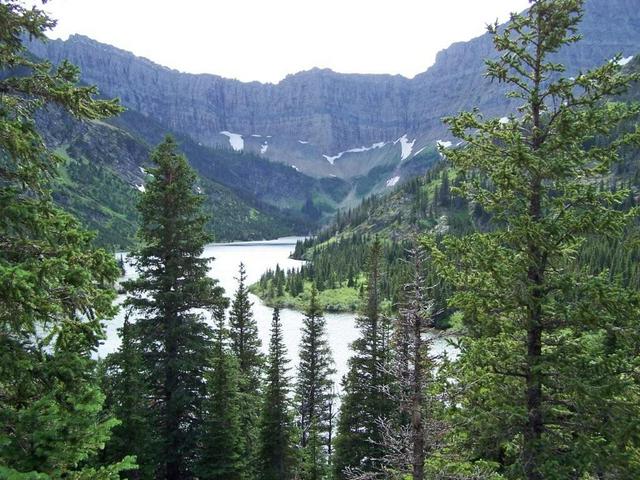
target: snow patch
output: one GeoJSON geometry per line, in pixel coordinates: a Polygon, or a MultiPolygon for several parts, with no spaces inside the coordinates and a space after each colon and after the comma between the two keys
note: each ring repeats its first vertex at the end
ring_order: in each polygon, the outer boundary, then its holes
{"type": "Polygon", "coordinates": [[[255,138],[261,138],[261,135],[257,134],[252,134],[251,136],[255,138]]]}
{"type": "Polygon", "coordinates": [[[233,150],[238,151],[242,151],[244,147],[244,141],[241,134],[234,133],[226,131],[219,132],[229,138],[229,142],[233,150]]]}
{"type": "Polygon", "coordinates": [[[368,147],[363,146],[361,147],[354,148],[341,152],[334,156],[324,155],[323,156],[327,161],[333,165],[337,159],[341,158],[344,154],[351,153],[359,153],[372,150],[381,148],[385,146],[387,142],[379,142],[375,143],[368,147]]]}
{"type": "Polygon", "coordinates": [[[502,124],[508,124],[510,120],[509,119],[508,117],[502,117],[499,119],[499,123],[502,124]]]}
{"type": "Polygon", "coordinates": [[[300,172],[300,170],[297,166],[293,165],[291,165],[292,168],[297,171],[300,172]]]}
{"type": "Polygon", "coordinates": [[[144,168],[143,167],[139,167],[140,172],[145,175],[147,174],[144,168]]]}
{"type": "Polygon", "coordinates": [[[400,176],[395,176],[387,180],[386,185],[388,187],[392,187],[396,185],[400,179],[400,176]]]}
{"type": "Polygon", "coordinates": [[[423,151],[426,147],[422,147],[413,154],[414,158],[416,156],[423,151]]]}
{"type": "Polygon", "coordinates": [[[308,141],[298,140],[298,143],[303,144],[309,144],[309,142],[308,141]]]}
{"type": "Polygon", "coordinates": [[[437,140],[436,143],[437,146],[445,149],[448,148],[449,148],[453,145],[451,141],[449,141],[437,140]]]}
{"type": "Polygon", "coordinates": [[[343,154],[341,153],[336,156],[332,156],[324,155],[323,153],[323,157],[332,165],[334,165],[335,160],[339,158],[343,154]]]}
{"type": "Polygon", "coordinates": [[[629,56],[629,57],[622,58],[619,60],[618,60],[617,64],[621,66],[627,65],[634,57],[633,56],[629,56]]]}
{"type": "Polygon", "coordinates": [[[268,143],[265,141],[262,145],[260,150],[260,154],[264,155],[267,151],[268,147],[268,143]]]}
{"type": "Polygon", "coordinates": [[[144,193],[146,190],[144,185],[143,184],[141,185],[137,185],[137,183],[135,186],[140,192],[144,193]]]}
{"type": "Polygon", "coordinates": [[[412,150],[415,143],[416,139],[410,142],[409,141],[406,134],[405,134],[392,143],[396,145],[399,141],[401,145],[401,161],[403,161],[411,155],[412,150]]]}

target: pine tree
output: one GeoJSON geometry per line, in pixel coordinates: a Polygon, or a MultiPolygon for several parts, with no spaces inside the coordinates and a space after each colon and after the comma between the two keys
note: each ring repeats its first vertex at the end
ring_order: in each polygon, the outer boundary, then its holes
{"type": "Polygon", "coordinates": [[[152,397],[155,434],[160,438],[158,477],[170,480],[190,478],[197,453],[196,437],[205,391],[204,374],[210,357],[212,331],[201,314],[194,312],[194,309],[218,310],[228,304],[218,283],[207,276],[209,259],[201,257],[205,243],[211,239],[204,229],[207,217],[201,213],[202,197],[194,192],[195,173],[190,168],[185,157],[176,153],[176,143],[168,136],[150,156],[155,167],[149,169],[150,179],[138,205],[142,220],[139,236],[144,245],[133,256],[139,277],[124,284],[128,294],[126,303],[136,313],[135,334],[141,350],[152,397]]]}
{"type": "Polygon", "coordinates": [[[427,283],[423,271],[423,252],[415,247],[411,253],[413,268],[413,279],[406,287],[405,297],[398,316],[394,334],[394,354],[392,364],[393,383],[390,389],[397,409],[397,414],[389,424],[392,428],[388,429],[384,440],[386,455],[385,461],[386,467],[411,476],[412,480],[423,480],[425,476],[425,462],[428,454],[434,452],[440,444],[446,428],[439,417],[444,404],[432,394],[437,357],[432,350],[434,338],[429,332],[435,325],[436,303],[432,296],[435,287],[427,283]]]}
{"type": "Polygon", "coordinates": [[[353,354],[349,361],[349,369],[343,381],[343,393],[341,412],[338,422],[338,426],[333,463],[336,478],[344,478],[345,470],[358,470],[366,472],[375,472],[381,468],[380,462],[383,456],[382,435],[380,420],[387,418],[392,414],[393,406],[387,394],[391,379],[385,368],[389,364],[390,356],[388,341],[389,323],[380,311],[380,260],[382,245],[377,237],[371,247],[368,265],[368,276],[366,305],[362,314],[357,317],[356,323],[360,331],[360,337],[352,343],[353,354]]]}
{"type": "Polygon", "coordinates": [[[101,458],[102,461],[114,461],[126,455],[135,455],[139,468],[126,476],[134,480],[154,478],[154,466],[158,460],[152,457],[157,450],[157,440],[151,427],[152,419],[149,414],[152,399],[149,395],[149,389],[144,377],[144,369],[139,345],[133,334],[128,312],[125,316],[123,325],[119,330],[121,345],[118,351],[107,356],[103,368],[103,379],[104,391],[107,396],[106,407],[122,423],[113,429],[111,437],[101,458]]]}
{"type": "Polygon", "coordinates": [[[230,330],[231,348],[238,360],[241,373],[248,378],[249,381],[255,385],[260,377],[260,373],[261,367],[264,361],[260,352],[261,342],[258,336],[257,324],[253,316],[252,309],[252,304],[249,299],[249,292],[246,283],[247,278],[244,264],[240,263],[239,268],[238,286],[233,300],[230,312],[230,330]]]}
{"type": "Polygon", "coordinates": [[[239,368],[239,405],[241,430],[243,434],[243,452],[242,457],[246,463],[246,478],[255,478],[258,461],[258,439],[261,379],[261,372],[264,360],[260,352],[261,342],[258,336],[257,324],[251,310],[252,305],[249,299],[249,292],[246,283],[246,271],[242,262],[239,267],[238,287],[230,310],[230,330],[231,350],[238,362],[239,368]]]}
{"type": "Polygon", "coordinates": [[[212,369],[207,376],[207,385],[208,397],[205,403],[205,409],[201,439],[201,451],[196,470],[199,478],[209,480],[238,480],[246,478],[246,459],[243,459],[243,446],[241,424],[239,382],[239,369],[237,360],[230,350],[229,345],[229,335],[224,323],[224,312],[219,312],[215,316],[217,327],[215,334],[215,345],[213,350],[212,369]]]}
{"type": "Polygon", "coordinates": [[[33,120],[37,110],[51,103],[80,119],[96,119],[119,113],[117,101],[98,101],[96,87],[78,87],[79,73],[77,68],[66,62],[53,69],[49,63],[36,61],[26,52],[22,42],[26,36],[44,42],[45,32],[56,24],[40,8],[25,8],[22,2],[7,0],[0,4],[0,106],[0,391],[0,478],[82,478],[119,479],[118,472],[133,465],[129,461],[96,469],[86,466],[101,449],[117,421],[102,412],[104,396],[100,390],[95,361],[90,358],[104,334],[102,323],[113,316],[114,283],[119,273],[115,258],[92,245],[93,236],[84,230],[75,219],[54,205],[48,187],[63,159],[45,146],[33,120]]]}
{"type": "Polygon", "coordinates": [[[329,408],[333,395],[333,383],[331,376],[335,373],[331,351],[326,338],[326,322],[317,298],[317,288],[312,285],[310,301],[304,317],[300,350],[300,362],[298,368],[296,390],[297,419],[300,432],[300,446],[302,450],[304,469],[309,480],[318,480],[325,477],[327,470],[327,463],[329,415],[329,408]]]}
{"type": "Polygon", "coordinates": [[[496,231],[446,239],[443,251],[433,247],[433,258],[456,289],[451,303],[464,311],[468,335],[460,340],[460,356],[451,373],[453,387],[460,386],[459,396],[451,409],[454,428],[452,436],[463,458],[494,461],[505,477],[532,480],[547,478],[635,478],[639,476],[637,459],[639,423],[638,385],[629,378],[638,346],[638,295],[611,282],[606,272],[593,275],[576,265],[576,258],[587,237],[614,238],[621,236],[627,223],[638,211],[624,213],[617,208],[627,192],[598,192],[599,176],[609,173],[623,144],[639,139],[637,132],[611,136],[620,122],[638,115],[639,107],[611,101],[611,97],[624,92],[631,78],[622,72],[616,58],[596,69],[568,78],[563,77],[564,68],[551,58],[561,47],[578,41],[577,26],[582,15],[582,0],[534,0],[523,15],[514,15],[506,28],[489,27],[500,57],[487,63],[489,77],[514,89],[510,96],[522,102],[518,115],[504,121],[483,119],[478,113],[463,113],[447,120],[453,134],[464,141],[466,148],[447,151],[447,156],[457,170],[475,172],[488,181],[483,185],[477,179],[464,181],[459,188],[468,200],[479,203],[494,218],[496,231]]]}
{"type": "Polygon", "coordinates": [[[273,314],[270,343],[266,371],[267,375],[262,409],[260,435],[260,478],[266,480],[285,480],[292,477],[293,456],[292,443],[293,439],[292,420],[289,397],[289,379],[287,375],[288,365],[286,348],[283,342],[282,330],[279,309],[275,308],[273,314]]]}

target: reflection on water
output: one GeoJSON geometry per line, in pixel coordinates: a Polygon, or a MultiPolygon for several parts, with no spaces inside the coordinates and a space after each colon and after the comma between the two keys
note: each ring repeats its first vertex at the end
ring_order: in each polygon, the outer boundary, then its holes
{"type": "MultiPolygon", "coordinates": [[[[236,279],[239,263],[245,263],[248,284],[255,283],[268,268],[274,269],[278,263],[281,268],[287,269],[300,266],[303,262],[289,258],[298,237],[287,237],[269,241],[239,242],[206,245],[204,256],[214,258],[210,265],[209,275],[217,279],[225,290],[227,296],[232,297],[237,285],[236,279]]],[[[350,343],[356,339],[358,333],[355,327],[355,315],[351,313],[326,313],[327,331],[329,343],[332,349],[337,371],[335,379],[339,380],[346,371],[350,343]]],[[[297,362],[303,313],[288,309],[282,309],[281,314],[284,341],[293,367],[297,362]]],[[[250,295],[253,306],[254,317],[256,318],[263,351],[267,351],[272,312],[272,308],[265,306],[255,295],[250,295]]],[[[107,340],[99,347],[98,355],[102,357],[118,349],[120,342],[117,332],[123,321],[122,310],[117,317],[107,324],[107,340]]],[[[125,278],[133,275],[133,268],[127,264],[125,278]]],[[[443,350],[445,343],[439,340],[435,350],[443,350]]],[[[120,295],[118,303],[124,299],[120,295]]]]}

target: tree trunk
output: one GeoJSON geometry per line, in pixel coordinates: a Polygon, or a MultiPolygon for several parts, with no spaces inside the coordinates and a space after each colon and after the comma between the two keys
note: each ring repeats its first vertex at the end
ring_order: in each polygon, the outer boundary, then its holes
{"type": "MultiPolygon", "coordinates": [[[[543,255],[537,245],[531,241],[528,249],[530,264],[528,271],[528,288],[532,289],[530,299],[531,303],[528,310],[526,373],[526,395],[527,419],[523,439],[523,466],[525,474],[527,480],[542,480],[542,475],[539,470],[540,460],[540,445],[544,426],[542,410],[542,375],[540,371],[542,352],[542,309],[544,273],[545,269],[543,255]]],[[[539,220],[541,216],[540,181],[533,183],[529,213],[533,219],[539,220]]]]}
{"type": "Polygon", "coordinates": [[[413,463],[413,480],[423,480],[424,476],[425,445],[424,442],[424,428],[422,416],[423,390],[424,386],[422,358],[422,319],[419,313],[415,311],[414,328],[414,370],[413,381],[412,412],[411,419],[413,447],[412,457],[413,463]]]}

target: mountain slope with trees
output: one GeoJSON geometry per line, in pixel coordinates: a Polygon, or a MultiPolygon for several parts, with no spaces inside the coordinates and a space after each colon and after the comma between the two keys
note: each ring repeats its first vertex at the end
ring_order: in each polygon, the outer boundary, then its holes
{"type": "MultiPolygon", "coordinates": [[[[57,109],[50,108],[38,113],[38,127],[50,148],[55,148],[66,161],[60,167],[61,173],[55,186],[55,199],[63,207],[80,218],[87,227],[98,231],[98,244],[127,248],[133,244],[138,218],[135,208],[138,193],[149,178],[144,171],[152,145],[159,142],[165,132],[162,127],[142,118],[137,112],[127,111],[112,119],[99,121],[79,122],[57,109]]],[[[220,149],[214,150],[198,145],[187,137],[183,136],[178,139],[181,150],[189,155],[190,161],[199,174],[199,187],[207,196],[206,204],[212,218],[207,227],[218,241],[262,239],[294,234],[305,234],[323,218],[330,214],[347,193],[348,188],[338,179],[317,180],[306,176],[288,167],[274,164],[250,154],[242,154],[220,149]]]]}

